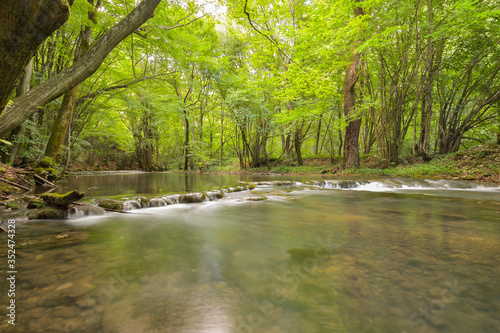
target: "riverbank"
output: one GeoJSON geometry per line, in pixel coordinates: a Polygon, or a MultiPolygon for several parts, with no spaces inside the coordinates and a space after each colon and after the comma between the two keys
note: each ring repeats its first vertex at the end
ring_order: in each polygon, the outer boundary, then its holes
{"type": "MultiPolygon", "coordinates": [[[[436,179],[469,180],[482,181],[490,183],[500,183],[500,146],[496,144],[486,144],[468,150],[446,155],[436,155],[429,161],[424,161],[420,158],[412,157],[400,159],[399,165],[383,169],[379,166],[383,164],[381,158],[375,155],[363,156],[361,160],[361,168],[342,170],[342,161],[339,157],[332,162],[329,158],[306,158],[303,166],[277,165],[269,167],[252,168],[241,170],[238,164],[224,166],[221,168],[213,167],[203,171],[202,173],[217,174],[269,174],[323,176],[330,175],[341,177],[383,176],[392,177],[422,177],[436,179]]],[[[35,184],[33,178],[34,171],[18,168],[14,168],[0,163],[0,178],[7,181],[0,181],[0,202],[6,200],[26,191],[21,187],[29,187],[33,188],[35,184]]],[[[183,172],[172,170],[168,172],[183,172]]]]}
{"type": "Polygon", "coordinates": [[[402,158],[397,166],[381,169],[382,159],[376,155],[362,156],[360,168],[342,170],[342,161],[339,157],[332,162],[329,158],[315,158],[305,159],[304,166],[293,166],[281,165],[269,167],[254,168],[243,170],[236,166],[232,169],[227,167],[210,169],[207,173],[230,173],[259,174],[264,173],[294,175],[323,175],[333,174],[337,176],[353,177],[364,176],[413,177],[421,177],[437,179],[466,180],[484,181],[490,183],[500,183],[500,146],[496,144],[486,144],[465,151],[444,155],[436,155],[429,161],[425,161],[421,158],[414,157],[402,158]]]}

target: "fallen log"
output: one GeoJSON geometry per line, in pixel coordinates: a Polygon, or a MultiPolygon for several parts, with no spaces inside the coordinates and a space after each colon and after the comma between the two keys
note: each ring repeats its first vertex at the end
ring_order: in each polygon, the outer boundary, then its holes
{"type": "Polygon", "coordinates": [[[26,187],[22,185],[20,185],[14,182],[12,182],[6,179],[0,177],[0,181],[4,182],[10,185],[27,191],[31,191],[31,188],[26,187]]]}

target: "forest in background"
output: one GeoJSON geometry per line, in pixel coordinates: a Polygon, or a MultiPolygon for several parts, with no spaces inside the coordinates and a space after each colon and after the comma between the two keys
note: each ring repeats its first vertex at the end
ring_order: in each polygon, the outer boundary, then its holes
{"type": "MultiPolygon", "coordinates": [[[[442,0],[386,1],[382,0],[240,1],[198,2],[187,1],[73,0],[67,23],[43,39],[14,85],[16,90],[4,97],[5,110],[0,114],[0,152],[3,163],[18,166],[59,166],[65,169],[141,169],[145,171],[180,170],[223,170],[236,167],[243,169],[275,165],[303,165],[306,158],[342,159],[345,169],[360,166],[360,156],[376,156],[380,167],[396,166],[403,157],[413,156],[427,161],[437,154],[448,154],[486,143],[500,143],[500,6],[498,1],[442,0]],[[141,6],[154,10],[154,16],[129,33],[121,32],[123,37],[103,56],[96,53],[124,18],[141,6]],[[98,55],[104,59],[79,82],[63,78],[81,63],[91,63],[98,55]],[[59,94],[37,99],[59,81],[64,85],[59,94]],[[25,96],[42,104],[27,107],[25,96]]],[[[5,28],[0,30],[0,52],[12,52],[5,44],[5,28]]],[[[0,10],[1,17],[14,8],[10,0],[0,10]]],[[[11,78],[1,73],[5,84],[11,78]]]]}

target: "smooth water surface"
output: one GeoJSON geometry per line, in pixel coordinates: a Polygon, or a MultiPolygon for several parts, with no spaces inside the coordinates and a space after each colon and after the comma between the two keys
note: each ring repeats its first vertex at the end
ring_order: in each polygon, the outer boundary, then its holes
{"type": "MultiPolygon", "coordinates": [[[[500,332],[500,189],[473,183],[393,179],[359,183],[339,189],[335,186],[260,186],[254,191],[231,193],[221,200],[196,204],[181,204],[58,222],[50,221],[31,222],[19,226],[17,236],[18,304],[15,332],[338,332],[500,332]],[[267,196],[265,201],[245,201],[245,197],[267,196]]],[[[138,175],[120,175],[120,183],[113,176],[81,177],[70,179],[68,187],[93,188],[92,197],[104,196],[126,197],[202,190],[219,186],[226,186],[239,180],[265,180],[264,177],[164,175],[138,175]],[[189,177],[192,185],[183,186],[189,177]]],[[[5,317],[0,320],[0,330],[5,333],[11,330],[5,317]]],[[[2,305],[7,302],[3,292],[8,286],[3,278],[0,282],[2,305]]]]}

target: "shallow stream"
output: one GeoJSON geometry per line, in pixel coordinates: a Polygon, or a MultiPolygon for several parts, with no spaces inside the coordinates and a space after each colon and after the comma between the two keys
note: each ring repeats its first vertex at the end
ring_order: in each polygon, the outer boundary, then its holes
{"type": "MultiPolygon", "coordinates": [[[[239,185],[238,181],[260,182],[256,189],[226,194],[224,198],[200,203],[180,204],[60,221],[18,222],[16,238],[17,291],[16,296],[17,314],[15,331],[7,323],[8,319],[1,310],[0,332],[277,332],[407,332],[500,332],[500,188],[471,182],[392,179],[339,180],[296,177],[154,174],[129,174],[77,175],[60,184],[62,193],[72,188],[86,192],[86,200],[98,198],[130,199],[209,190],[239,185]],[[261,201],[245,200],[249,197],[267,199],[261,201]]],[[[3,277],[0,281],[0,304],[7,304],[8,282],[3,277]]],[[[6,258],[6,248],[2,240],[0,256],[6,258]]]]}

